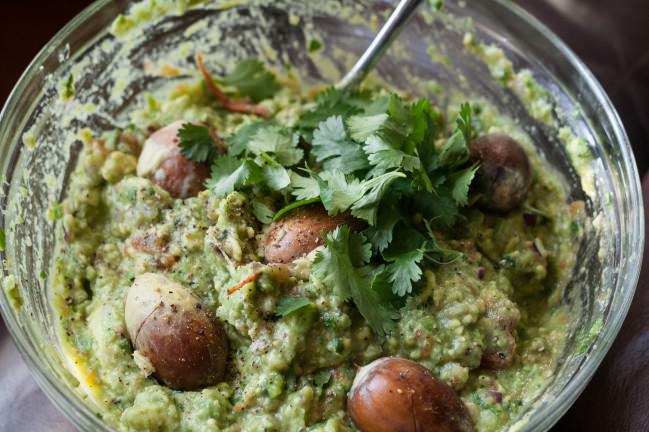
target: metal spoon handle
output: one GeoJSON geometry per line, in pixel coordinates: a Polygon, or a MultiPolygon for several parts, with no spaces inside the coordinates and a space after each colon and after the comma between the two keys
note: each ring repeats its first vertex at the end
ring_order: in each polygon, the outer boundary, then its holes
{"type": "Polygon", "coordinates": [[[382,27],[369,46],[353,67],[343,78],[337,85],[337,88],[343,90],[351,89],[358,85],[365,77],[370,70],[374,67],[390,44],[396,37],[423,0],[401,0],[396,8],[382,27]]]}

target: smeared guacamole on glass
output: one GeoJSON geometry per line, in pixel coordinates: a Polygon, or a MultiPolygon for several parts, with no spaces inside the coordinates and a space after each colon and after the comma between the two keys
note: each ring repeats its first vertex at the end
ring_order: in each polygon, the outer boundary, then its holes
{"type": "Polygon", "coordinates": [[[243,60],[218,77],[199,54],[195,82],[175,85],[162,97],[148,96],[128,128],[98,135],[88,133],[65,200],[56,209],[60,218],[53,301],[60,317],[60,333],[73,372],[105,421],[123,431],[337,431],[376,430],[361,412],[399,413],[393,394],[409,388],[408,373],[396,373],[406,381],[365,391],[379,392],[374,402],[352,398],[368,384],[359,378],[361,367],[390,356],[411,361],[424,368],[419,388],[431,389],[433,399],[421,402],[453,413],[432,418],[452,430],[498,431],[512,423],[544,391],[563,345],[568,316],[560,306],[562,290],[572,268],[584,204],[567,200],[560,176],[537,154],[523,130],[483,100],[469,100],[441,108],[370,81],[348,95],[332,87],[307,89],[270,71],[256,59],[243,60]]]}

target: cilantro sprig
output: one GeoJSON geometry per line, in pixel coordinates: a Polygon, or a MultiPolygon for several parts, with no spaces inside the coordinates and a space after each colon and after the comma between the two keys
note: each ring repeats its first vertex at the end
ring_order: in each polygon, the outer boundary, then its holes
{"type": "Polygon", "coordinates": [[[330,87],[319,94],[316,99],[316,106],[302,115],[299,120],[298,125],[304,135],[310,138],[310,134],[324,121],[333,116],[347,117],[358,113],[362,110],[350,102],[348,95],[339,90],[334,87],[330,87]]]}
{"type": "Polygon", "coordinates": [[[303,160],[304,152],[299,146],[299,135],[290,129],[282,127],[272,121],[258,121],[244,126],[237,132],[225,140],[228,145],[228,155],[215,159],[212,166],[212,174],[206,185],[218,198],[236,190],[241,190],[255,186],[260,192],[284,192],[289,186],[291,182],[289,167],[297,165],[303,160]]]}
{"type": "Polygon", "coordinates": [[[345,174],[349,174],[358,171],[368,170],[370,166],[367,156],[361,147],[357,145],[351,140],[346,131],[342,117],[338,115],[334,115],[321,122],[313,134],[311,154],[314,156],[316,161],[322,163],[323,170],[338,170],[345,174]]]}
{"type": "Polygon", "coordinates": [[[318,253],[313,263],[313,276],[332,289],[336,294],[345,299],[351,299],[361,314],[376,333],[382,335],[394,329],[394,320],[400,316],[388,299],[382,297],[378,286],[381,282],[383,266],[375,267],[368,264],[371,257],[371,246],[360,233],[351,232],[348,226],[341,226],[325,236],[326,248],[318,253]]]}
{"type": "MultiPolygon", "coordinates": [[[[470,185],[479,166],[470,162],[469,145],[476,135],[470,104],[461,104],[452,129],[447,128],[441,114],[425,99],[409,102],[394,94],[376,96],[370,93],[346,95],[332,87],[321,93],[293,127],[284,126],[275,120],[257,120],[244,123],[235,133],[225,138],[227,155],[216,156],[207,148],[208,137],[203,131],[195,130],[184,139],[183,151],[195,159],[212,160],[212,175],[207,184],[216,196],[223,196],[237,189],[250,193],[253,212],[262,223],[269,223],[304,205],[320,203],[331,216],[347,212],[366,223],[366,229],[356,233],[343,226],[326,235],[324,248],[317,254],[313,264],[312,279],[353,304],[378,335],[390,333],[399,314],[396,304],[415,291],[422,282],[425,267],[451,262],[460,254],[448,249],[436,238],[435,232],[453,226],[469,201],[470,185]]],[[[286,315],[309,304],[306,299],[288,298],[279,305],[277,314],[286,315]]],[[[262,81],[264,74],[252,63],[238,71],[234,76],[252,74],[262,81]]]]}
{"type": "MultiPolygon", "coordinates": [[[[390,95],[384,113],[352,114],[346,120],[346,129],[341,127],[341,116],[336,114],[321,122],[313,134],[312,153],[322,165],[320,172],[308,171],[309,177],[292,175],[293,194],[301,199],[319,197],[330,214],[348,211],[357,218],[365,220],[369,226],[365,231],[372,256],[385,264],[376,276],[390,287],[393,294],[402,297],[412,292],[420,281],[426,263],[441,264],[457,258],[458,254],[439,245],[431,227],[442,228],[449,227],[455,223],[462,207],[468,205],[470,186],[479,165],[469,163],[469,146],[475,135],[472,124],[472,107],[462,103],[454,127],[447,139],[442,140],[443,124],[440,115],[425,98],[408,105],[396,95],[390,95]],[[356,155],[359,150],[364,151],[366,164],[356,166],[342,163],[346,155],[356,155]],[[424,222],[418,225],[412,214],[420,215],[424,222]],[[349,168],[345,173],[340,169],[341,165],[349,168]]],[[[319,274],[335,274],[340,263],[324,259],[318,262],[319,274]],[[326,271],[322,268],[327,261],[330,265],[326,271]]],[[[364,315],[378,334],[386,330],[370,317],[364,315]]],[[[352,281],[361,279],[346,275],[345,280],[352,281]]],[[[327,250],[333,247],[330,240],[326,242],[327,250]]],[[[345,284],[342,279],[333,285],[345,284]]]]}

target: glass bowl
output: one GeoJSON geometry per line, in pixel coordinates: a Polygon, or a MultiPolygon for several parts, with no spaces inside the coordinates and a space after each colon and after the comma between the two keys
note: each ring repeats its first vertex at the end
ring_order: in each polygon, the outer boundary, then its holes
{"type": "MultiPolygon", "coordinates": [[[[173,9],[190,2],[158,1],[153,9],[140,7],[136,15],[152,19],[147,25],[125,20],[121,27],[130,27],[131,40],[117,39],[108,31],[114,19],[129,8],[129,1],[99,0],[74,19],[49,42],[23,74],[0,115],[0,169],[3,175],[0,223],[7,238],[1,264],[4,281],[0,296],[2,315],[11,334],[40,387],[75,426],[83,430],[111,430],[68,369],[56,333],[54,312],[49,301],[49,273],[54,247],[54,224],[47,216],[52,203],[63,200],[69,176],[81,147],[78,137],[85,127],[97,133],[128,124],[129,113],[142,101],[142,93],[159,91],[168,83],[194,79],[192,42],[201,41],[200,48],[211,60],[257,56],[281,69],[286,63],[306,84],[335,83],[362,51],[393,5],[383,0],[298,2],[282,1],[221,1],[162,17],[160,10],[166,7],[173,9]],[[182,72],[171,78],[152,72],[165,58],[182,72]],[[75,94],[73,104],[60,97],[71,74],[75,94]],[[318,53],[307,54],[315,38],[323,43],[318,53]]],[[[398,89],[428,96],[443,106],[446,96],[456,91],[484,98],[520,123],[539,150],[566,180],[569,199],[585,199],[593,224],[582,243],[576,246],[577,265],[561,299],[575,319],[566,327],[567,344],[555,366],[553,379],[532,407],[512,424],[511,430],[546,431],[561,417],[583,390],[612,343],[624,319],[637,282],[644,240],[643,211],[638,174],[628,139],[612,104],[589,70],[555,35],[524,11],[505,0],[446,1],[447,15],[433,15],[427,1],[377,67],[380,77],[398,89]],[[516,93],[493,80],[485,64],[463,48],[463,37],[467,30],[475,33],[477,39],[502,47],[516,69],[528,68],[553,102],[550,122],[540,122],[530,115],[516,93]],[[591,154],[587,162],[573,167],[559,128],[567,127],[586,142],[591,154]],[[423,84],[413,76],[435,81],[436,85],[423,84]]]]}

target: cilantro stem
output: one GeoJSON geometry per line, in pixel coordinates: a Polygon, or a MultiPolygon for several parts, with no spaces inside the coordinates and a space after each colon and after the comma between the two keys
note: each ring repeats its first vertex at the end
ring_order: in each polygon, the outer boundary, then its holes
{"type": "Polygon", "coordinates": [[[321,202],[320,196],[312,198],[295,201],[279,210],[273,217],[273,221],[277,221],[288,213],[300,207],[315,203],[321,202]]]}
{"type": "Polygon", "coordinates": [[[217,100],[225,109],[230,111],[257,115],[263,118],[267,118],[271,117],[271,113],[265,108],[256,104],[252,104],[244,101],[237,101],[233,100],[222,91],[216,84],[211,74],[207,69],[204,63],[202,54],[198,53],[195,57],[196,62],[201,73],[210,91],[217,100]]]}

